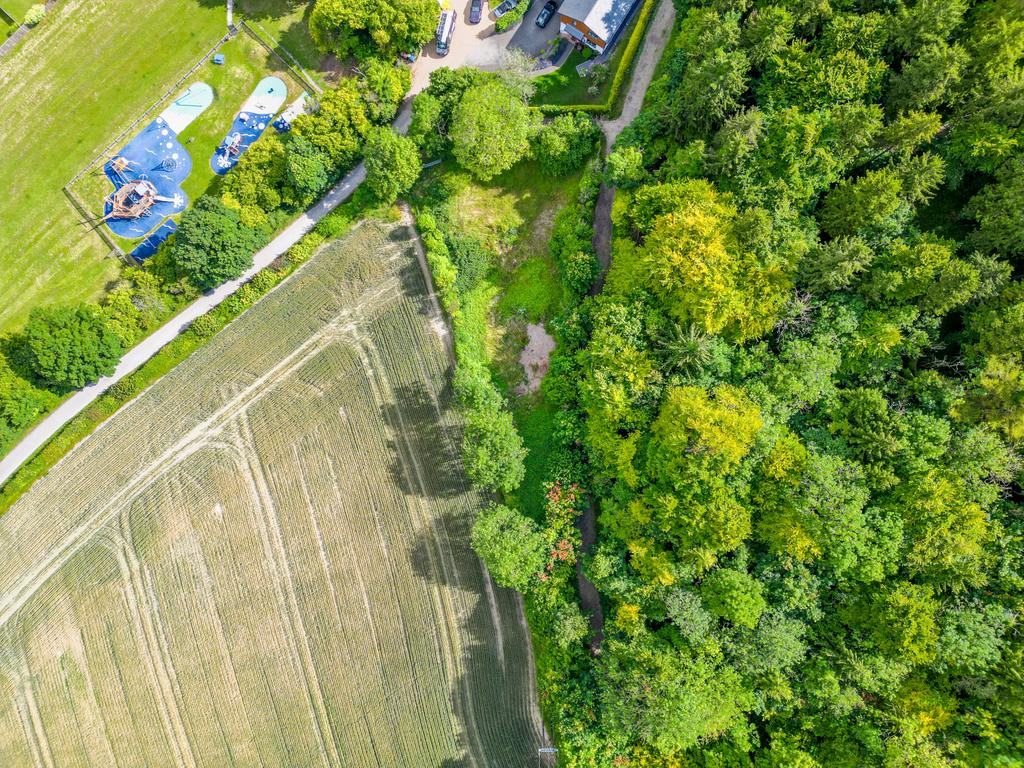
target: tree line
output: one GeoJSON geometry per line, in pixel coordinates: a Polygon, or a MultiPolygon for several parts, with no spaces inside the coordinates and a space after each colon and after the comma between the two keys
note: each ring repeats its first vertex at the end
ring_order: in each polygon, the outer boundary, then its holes
{"type": "Polygon", "coordinates": [[[525,593],[538,645],[538,680],[543,710],[566,766],[967,768],[1024,764],[1024,631],[1024,509],[1021,505],[1024,378],[1022,165],[1024,161],[1024,11],[1012,0],[785,1],[707,0],[680,5],[678,27],[640,116],[623,132],[605,166],[606,179],[615,186],[613,264],[600,296],[581,299],[556,321],[560,348],[544,386],[560,410],[545,517],[535,521],[505,505],[482,513],[473,542],[498,581],[525,593]],[[601,594],[606,620],[601,644],[593,643],[577,607],[572,566],[580,556],[571,518],[587,503],[598,509],[599,547],[581,563],[601,594]]]}

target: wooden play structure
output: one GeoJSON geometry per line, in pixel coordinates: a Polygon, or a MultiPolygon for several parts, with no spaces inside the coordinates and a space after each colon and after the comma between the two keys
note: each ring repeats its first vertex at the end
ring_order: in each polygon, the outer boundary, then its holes
{"type": "Polygon", "coordinates": [[[132,219],[144,216],[156,202],[175,202],[175,199],[160,196],[152,182],[144,179],[132,180],[121,186],[104,201],[110,203],[111,209],[99,221],[104,221],[110,219],[132,219]]]}
{"type": "Polygon", "coordinates": [[[110,211],[96,221],[101,222],[113,219],[135,219],[145,216],[156,202],[176,203],[177,200],[159,195],[156,186],[146,178],[131,179],[125,174],[136,164],[122,156],[117,156],[110,162],[109,170],[116,179],[116,190],[107,197],[104,202],[110,205],[110,211]]]}

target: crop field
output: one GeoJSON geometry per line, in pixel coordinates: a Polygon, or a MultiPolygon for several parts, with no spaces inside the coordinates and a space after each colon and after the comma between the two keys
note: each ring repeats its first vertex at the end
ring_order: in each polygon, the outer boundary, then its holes
{"type": "Polygon", "coordinates": [[[423,766],[532,766],[543,733],[534,704],[531,653],[516,596],[493,585],[468,545],[468,525],[481,500],[470,490],[459,463],[444,327],[415,259],[409,227],[369,223],[324,249],[313,261],[94,433],[22,498],[0,522],[0,766],[423,766]]]}

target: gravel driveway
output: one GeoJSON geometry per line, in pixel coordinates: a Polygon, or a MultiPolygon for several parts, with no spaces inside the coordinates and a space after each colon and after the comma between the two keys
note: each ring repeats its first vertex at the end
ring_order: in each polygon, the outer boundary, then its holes
{"type": "MultiPolygon", "coordinates": [[[[442,67],[454,69],[464,66],[472,66],[484,70],[495,70],[499,68],[505,51],[513,37],[515,29],[497,35],[491,7],[484,1],[484,13],[480,22],[474,25],[468,24],[471,0],[453,0],[451,6],[457,13],[457,22],[448,56],[438,56],[434,43],[427,43],[413,67],[413,78],[411,94],[416,94],[428,86],[430,72],[442,67]]],[[[500,0],[495,0],[496,6],[500,0]]]]}

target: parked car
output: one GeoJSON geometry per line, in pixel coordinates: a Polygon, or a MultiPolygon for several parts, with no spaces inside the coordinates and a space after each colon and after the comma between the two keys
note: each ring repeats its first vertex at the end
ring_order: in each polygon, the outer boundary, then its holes
{"type": "Polygon", "coordinates": [[[537,16],[535,22],[538,27],[543,28],[548,24],[550,20],[554,15],[558,7],[557,3],[553,0],[549,0],[543,7],[537,16]]]}
{"type": "Polygon", "coordinates": [[[515,8],[518,3],[517,0],[503,0],[494,10],[495,19],[498,19],[515,8]]]}
{"type": "Polygon", "coordinates": [[[482,15],[482,10],[483,0],[472,0],[470,10],[468,22],[471,24],[476,24],[480,22],[482,15]]]}
{"type": "Polygon", "coordinates": [[[445,56],[448,54],[453,35],[456,27],[457,13],[453,10],[442,11],[435,35],[436,51],[439,56],[445,56]]]}

